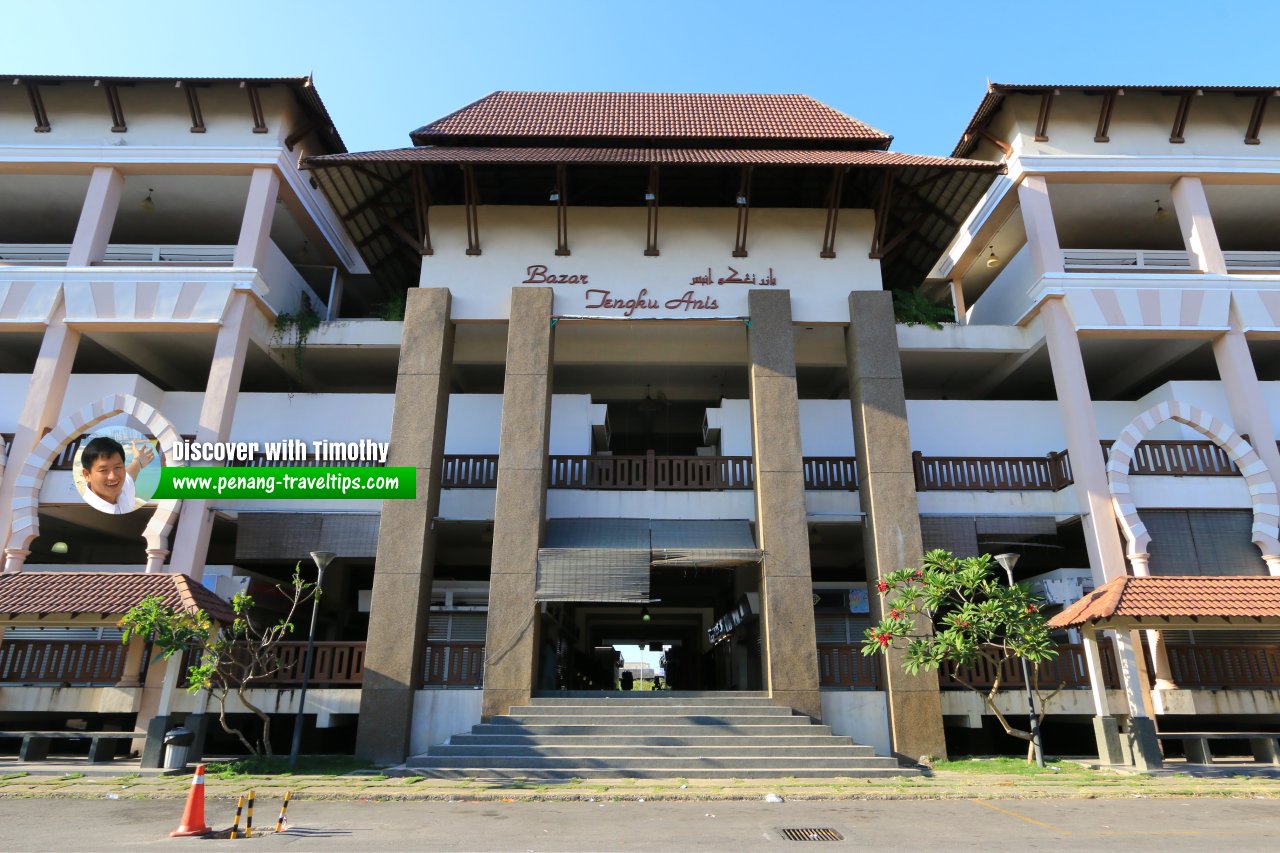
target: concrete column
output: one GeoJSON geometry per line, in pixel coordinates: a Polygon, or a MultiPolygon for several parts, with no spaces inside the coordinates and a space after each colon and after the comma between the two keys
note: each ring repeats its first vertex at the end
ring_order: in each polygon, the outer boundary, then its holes
{"type": "MultiPolygon", "coordinates": [[[[850,324],[847,340],[847,356],[861,505],[866,516],[863,537],[867,576],[872,581],[903,567],[919,565],[923,551],[900,360],[890,293],[855,291],[849,296],[850,324]]],[[[902,651],[892,651],[883,659],[894,752],[913,761],[925,755],[946,757],[938,677],[933,671],[911,676],[902,669],[902,651]]],[[[920,633],[932,630],[924,621],[916,627],[920,633]]]]}
{"type": "Polygon", "coordinates": [[[1018,196],[1026,233],[1034,277],[1038,278],[1047,273],[1060,273],[1064,271],[1064,263],[1051,208],[1046,179],[1042,176],[1032,175],[1024,178],[1018,187],[1018,196]]]}
{"type": "Polygon", "coordinates": [[[269,239],[280,183],[280,179],[273,168],[266,167],[253,170],[241,228],[232,264],[236,267],[258,267],[269,239]]]}
{"type": "Polygon", "coordinates": [[[0,531],[3,535],[6,559],[5,571],[17,571],[29,552],[25,550],[25,532],[14,542],[11,529],[17,479],[23,475],[32,452],[47,430],[55,426],[62,407],[77,348],[81,337],[80,332],[65,325],[65,308],[60,294],[49,324],[46,328],[19,417],[9,456],[0,476],[0,531]]]}
{"type": "Polygon", "coordinates": [[[1227,275],[1225,261],[1213,223],[1209,206],[1201,179],[1193,176],[1184,176],[1175,181],[1171,188],[1173,203],[1186,250],[1190,254],[1192,268],[1205,273],[1227,275]]]}
{"type": "Polygon", "coordinates": [[[112,167],[97,167],[93,171],[67,262],[68,267],[84,267],[103,260],[118,210],[124,183],[124,176],[112,167]]]}
{"type": "Polygon", "coordinates": [[[1135,766],[1142,770],[1159,769],[1162,765],[1160,747],[1155,735],[1154,722],[1148,714],[1144,694],[1143,674],[1139,667],[1133,636],[1134,632],[1121,629],[1114,632],[1121,674],[1130,711],[1129,729],[1126,735],[1135,766]]]}
{"type": "Polygon", "coordinates": [[[528,703],[535,681],[540,615],[535,600],[537,553],[541,543],[545,518],[553,360],[552,289],[519,287],[511,291],[492,550],[482,717],[505,714],[511,706],[528,703]]]}
{"type": "Polygon", "coordinates": [[[1084,529],[1086,546],[1096,585],[1127,574],[1123,550],[1112,504],[1093,408],[1076,330],[1062,298],[1054,296],[1045,301],[1040,312],[1058,400],[1059,414],[1062,420],[1084,529]]]}
{"type": "Polygon", "coordinates": [[[1094,726],[1099,755],[1099,762],[1105,764],[1121,764],[1126,763],[1123,757],[1118,722],[1115,717],[1111,715],[1107,695],[1106,681],[1096,632],[1087,625],[1080,627],[1089,677],[1091,693],[1095,708],[1094,726]]]}
{"type": "MultiPolygon", "coordinates": [[[[255,307],[248,293],[236,292],[224,316],[216,341],[197,430],[197,442],[224,442],[229,440],[249,342],[252,316],[255,307]]],[[[174,541],[170,570],[199,580],[202,576],[213,522],[208,500],[189,500],[183,502],[174,541]]],[[[152,569],[155,560],[148,558],[148,572],[152,569]]]]}
{"type": "Polygon", "coordinates": [[[173,692],[177,689],[181,672],[182,654],[177,654],[163,661],[154,663],[149,667],[139,706],[135,730],[147,731],[146,738],[132,741],[132,748],[141,752],[141,768],[157,768],[163,765],[163,736],[167,729],[173,692]]]}
{"type": "Polygon", "coordinates": [[[1233,300],[1230,315],[1230,330],[1213,341],[1213,352],[1224,390],[1231,419],[1237,432],[1248,435],[1250,442],[1268,469],[1272,479],[1280,488],[1280,448],[1277,448],[1276,434],[1243,329],[1245,324],[1233,300]]]}
{"type": "Polygon", "coordinates": [[[764,657],[764,682],[775,704],[792,708],[817,720],[821,717],[812,581],[805,503],[805,492],[790,291],[752,291],[749,295],[749,373],[755,483],[756,525],[759,548],[765,552],[760,579],[764,657]]]}
{"type": "Polygon", "coordinates": [[[450,316],[451,296],[448,288],[411,288],[408,292],[387,465],[416,467],[416,499],[383,502],[375,565],[356,749],[358,757],[377,762],[400,762],[408,756],[415,692],[421,684],[435,556],[435,519],[438,514],[454,332],[450,316]]]}
{"type": "Polygon", "coordinates": [[[139,637],[132,637],[126,646],[125,659],[122,668],[121,677],[115,686],[121,688],[131,688],[141,686],[138,678],[141,668],[146,648],[145,640],[139,637]]]}

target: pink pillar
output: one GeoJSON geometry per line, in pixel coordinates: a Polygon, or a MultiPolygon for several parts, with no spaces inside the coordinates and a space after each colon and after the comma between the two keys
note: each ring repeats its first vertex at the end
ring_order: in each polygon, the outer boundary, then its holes
{"type": "MultiPolygon", "coordinates": [[[[246,357],[254,306],[248,293],[237,292],[233,297],[218,334],[201,411],[196,440],[200,442],[223,442],[229,439],[246,357]]],[[[190,500],[182,503],[169,570],[198,579],[202,577],[213,520],[207,500],[190,500]]]]}
{"type": "Polygon", "coordinates": [[[1211,213],[1200,177],[1184,176],[1175,181],[1171,188],[1173,203],[1186,250],[1190,254],[1193,268],[1205,273],[1223,275],[1227,273],[1225,261],[1212,220],[1211,213]]]}
{"type": "Polygon", "coordinates": [[[4,533],[5,555],[5,571],[19,571],[26,556],[26,531],[12,531],[14,503],[19,478],[23,476],[32,452],[47,430],[55,426],[62,406],[80,336],[79,332],[65,324],[65,308],[59,296],[49,324],[46,329],[18,422],[9,457],[0,480],[0,530],[4,533]]]}
{"type": "Polygon", "coordinates": [[[1018,188],[1019,203],[1027,236],[1027,246],[1030,253],[1034,276],[1038,278],[1047,273],[1060,273],[1064,271],[1064,262],[1052,213],[1046,179],[1038,174],[1024,177],[1018,188]]]}
{"type": "Polygon", "coordinates": [[[1233,424],[1237,432],[1248,435],[1251,444],[1268,468],[1273,479],[1280,485],[1280,451],[1277,447],[1275,430],[1265,404],[1254,364],[1243,329],[1244,325],[1233,302],[1231,313],[1231,329],[1213,342],[1213,351],[1233,424]]]}
{"type": "Polygon", "coordinates": [[[273,168],[258,168],[253,171],[241,229],[232,263],[237,267],[258,267],[269,239],[280,183],[279,178],[273,168]]]}
{"type": "Polygon", "coordinates": [[[1061,296],[1050,296],[1043,304],[1040,311],[1065,434],[1075,486],[1079,497],[1086,544],[1095,581],[1099,585],[1110,579],[1128,574],[1114,513],[1089,390],[1078,339],[1073,321],[1061,296]]]}
{"type": "Polygon", "coordinates": [[[67,265],[71,267],[89,266],[103,260],[118,209],[124,182],[123,175],[112,167],[98,167],[93,170],[88,190],[69,255],[67,265]]]}

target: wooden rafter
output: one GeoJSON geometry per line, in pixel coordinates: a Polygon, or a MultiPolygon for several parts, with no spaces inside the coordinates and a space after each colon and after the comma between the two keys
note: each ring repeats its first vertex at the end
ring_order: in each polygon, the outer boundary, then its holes
{"type": "Polygon", "coordinates": [[[747,235],[752,175],[753,166],[747,165],[742,167],[739,188],[736,200],[738,212],[735,240],[735,247],[731,256],[737,258],[748,257],[747,244],[747,235]]]}
{"type": "Polygon", "coordinates": [[[559,257],[570,256],[570,251],[567,241],[567,180],[565,164],[556,164],[556,186],[555,195],[557,219],[557,242],[554,254],[559,257]]]}
{"type": "Polygon", "coordinates": [[[401,243],[412,251],[419,264],[421,263],[422,247],[421,241],[416,238],[396,220],[394,216],[375,210],[375,216],[385,229],[395,236],[401,243]]]}
{"type": "Polygon", "coordinates": [[[469,163],[461,166],[463,174],[464,200],[467,240],[466,254],[470,256],[480,256],[481,250],[478,229],[478,193],[476,188],[473,168],[469,163]]]}
{"type": "Polygon", "coordinates": [[[253,133],[267,133],[268,129],[265,120],[262,108],[260,94],[258,85],[242,81],[241,86],[246,89],[254,122],[253,133]]]}
{"type": "Polygon", "coordinates": [[[434,254],[429,231],[429,212],[432,199],[429,186],[426,179],[425,170],[419,167],[413,167],[412,172],[415,220],[419,239],[420,254],[429,256],[434,254]]]}
{"type": "Polygon", "coordinates": [[[1270,93],[1256,95],[1249,123],[1245,134],[1244,143],[1252,145],[1260,144],[1260,131],[1270,93]]]}
{"type": "Polygon", "coordinates": [[[827,213],[822,246],[820,253],[820,258],[831,259],[836,257],[834,246],[837,227],[838,215],[842,198],[843,184],[847,168],[836,168],[833,172],[831,184],[828,191],[827,204],[827,213]]]}
{"type": "Polygon", "coordinates": [[[1192,96],[1192,92],[1184,92],[1179,94],[1179,100],[1172,127],[1169,141],[1176,144],[1185,143],[1184,135],[1192,96]]]}
{"type": "Polygon", "coordinates": [[[659,167],[656,163],[649,166],[648,186],[645,195],[647,214],[646,247],[644,251],[644,256],[655,257],[659,254],[657,238],[658,228],[659,190],[659,167]]]}
{"type": "Polygon", "coordinates": [[[1041,103],[1039,111],[1034,139],[1038,142],[1045,142],[1049,141],[1048,132],[1048,127],[1050,112],[1055,92],[1054,90],[1047,90],[1042,95],[1041,103]]]}
{"type": "Polygon", "coordinates": [[[904,244],[905,240],[919,229],[932,213],[927,210],[921,212],[905,227],[880,248],[882,260],[890,260],[904,244]]]}
{"type": "Polygon", "coordinates": [[[206,129],[197,91],[197,85],[182,81],[177,81],[176,86],[183,89],[186,97],[191,121],[190,133],[205,133],[206,129]]]}
{"type": "Polygon", "coordinates": [[[882,179],[878,202],[876,206],[876,216],[869,258],[878,259],[883,255],[881,246],[885,238],[889,207],[892,199],[893,187],[895,177],[893,169],[886,169],[882,179]]]}
{"type": "Polygon", "coordinates": [[[292,151],[295,144],[299,142],[315,130],[315,125],[311,122],[304,122],[287,137],[285,143],[287,150],[292,151]]]}
{"type": "Polygon", "coordinates": [[[1012,156],[1013,152],[1012,146],[1006,141],[993,134],[989,129],[984,127],[976,129],[975,134],[996,147],[1006,157],[1012,156]]]}
{"type": "Polygon", "coordinates": [[[1094,143],[1109,143],[1109,127],[1117,94],[1117,90],[1109,90],[1103,93],[1098,122],[1094,139],[1094,143]]]}
{"type": "Polygon", "coordinates": [[[127,125],[121,101],[119,95],[119,84],[112,82],[95,81],[95,85],[102,85],[104,90],[112,122],[111,132],[120,133],[127,132],[127,125]]]}

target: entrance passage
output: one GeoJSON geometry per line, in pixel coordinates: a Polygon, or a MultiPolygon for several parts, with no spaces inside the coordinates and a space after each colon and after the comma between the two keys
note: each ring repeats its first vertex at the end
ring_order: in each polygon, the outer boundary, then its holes
{"type": "Polygon", "coordinates": [[[641,602],[555,602],[544,604],[538,690],[620,690],[625,672],[630,668],[633,690],[641,680],[652,683],[652,675],[661,675],[661,689],[710,691],[761,690],[763,682],[760,620],[758,614],[759,565],[754,563],[733,568],[652,569],[649,600],[641,602]],[[637,665],[647,663],[651,671],[646,678],[637,665]]]}

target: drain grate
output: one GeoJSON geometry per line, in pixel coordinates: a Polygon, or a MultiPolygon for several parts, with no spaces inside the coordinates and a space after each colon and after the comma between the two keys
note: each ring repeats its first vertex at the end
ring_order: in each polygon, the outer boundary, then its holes
{"type": "Polygon", "coordinates": [[[796,841],[840,841],[844,840],[842,835],[834,829],[830,828],[781,828],[779,831],[785,840],[796,841]]]}

